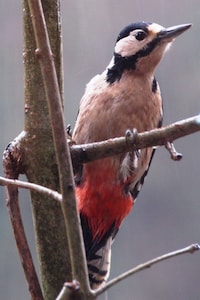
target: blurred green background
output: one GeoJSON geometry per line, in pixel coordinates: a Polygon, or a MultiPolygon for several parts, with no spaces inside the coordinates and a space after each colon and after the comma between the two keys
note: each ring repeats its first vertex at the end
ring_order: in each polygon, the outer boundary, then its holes
{"type": "MultiPolygon", "coordinates": [[[[66,124],[70,123],[74,125],[80,99],[84,91],[85,85],[93,76],[104,70],[111,58],[116,37],[121,29],[126,25],[132,22],[142,20],[156,22],[164,26],[168,26],[192,22],[194,27],[177,39],[157,70],[157,75],[163,95],[165,116],[164,125],[197,114],[200,110],[200,81],[199,77],[200,69],[200,5],[198,0],[187,1],[183,0],[172,1],[162,0],[145,1],[115,0],[95,0],[75,1],[61,0],[62,13],[65,85],[65,94],[64,99],[66,124]]],[[[131,267],[162,254],[185,246],[195,242],[200,242],[200,204],[199,193],[200,181],[199,154],[200,138],[199,134],[195,134],[175,142],[178,151],[182,152],[183,158],[181,162],[174,162],[170,160],[169,155],[163,148],[158,149],[147,179],[132,213],[123,224],[113,246],[111,278],[131,267]]],[[[0,58],[0,153],[10,141],[23,130],[23,48],[22,15],[21,1],[0,1],[0,39],[1,43],[0,58]]],[[[151,300],[160,299],[164,300],[173,299],[179,300],[200,299],[200,253],[175,258],[161,263],[117,285],[99,299],[151,300]]],[[[7,300],[14,299],[30,299],[11,229],[6,207],[4,189],[0,187],[0,289],[1,299],[7,300]]],[[[22,212],[34,259],[36,261],[29,194],[20,190],[22,212]]],[[[1,176],[3,173],[0,166],[1,176]]]]}

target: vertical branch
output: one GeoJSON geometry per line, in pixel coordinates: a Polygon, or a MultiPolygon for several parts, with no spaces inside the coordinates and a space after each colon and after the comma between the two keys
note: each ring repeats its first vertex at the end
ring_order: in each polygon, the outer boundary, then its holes
{"type": "MultiPolygon", "coordinates": [[[[58,171],[54,147],[50,120],[44,85],[44,84],[38,59],[35,54],[36,44],[28,2],[24,0],[23,5],[24,33],[24,52],[25,84],[25,130],[27,134],[22,146],[25,153],[23,159],[25,168],[24,172],[30,182],[45,186],[51,189],[59,191],[60,187],[58,176],[58,171]]],[[[44,299],[55,299],[64,282],[71,279],[71,264],[69,254],[69,250],[64,219],[60,203],[54,201],[46,195],[36,192],[31,191],[31,195],[34,227],[35,230],[36,242],[44,299]]],[[[60,17],[60,9],[59,0],[42,0],[43,6],[55,63],[59,89],[61,94],[63,93],[62,78],[61,36],[60,17]]]]}
{"type": "Polygon", "coordinates": [[[37,51],[36,53],[40,63],[48,103],[53,136],[54,144],[58,166],[61,191],[63,197],[62,208],[65,220],[69,245],[69,249],[72,266],[72,276],[80,282],[81,288],[85,293],[90,293],[83,241],[80,225],[80,221],[78,215],[74,190],[74,183],[72,165],[70,155],[69,147],[67,142],[64,121],[63,112],[54,62],[54,59],[52,54],[48,35],[42,8],[41,2],[34,0],[28,0],[31,13],[34,31],[37,47],[37,51]]]}

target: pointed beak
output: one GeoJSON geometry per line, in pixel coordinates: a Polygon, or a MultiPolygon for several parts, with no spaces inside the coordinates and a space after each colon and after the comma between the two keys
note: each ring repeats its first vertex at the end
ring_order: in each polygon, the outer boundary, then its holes
{"type": "Polygon", "coordinates": [[[171,41],[178,36],[187,30],[193,25],[191,24],[181,24],[183,25],[179,25],[170,27],[164,29],[158,33],[158,38],[160,38],[162,40],[171,41]]]}

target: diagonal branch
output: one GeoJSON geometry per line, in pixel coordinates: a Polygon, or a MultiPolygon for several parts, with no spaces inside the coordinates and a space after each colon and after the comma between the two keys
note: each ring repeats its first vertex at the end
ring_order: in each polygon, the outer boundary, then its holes
{"type": "Polygon", "coordinates": [[[72,143],[71,150],[72,159],[76,164],[80,163],[84,163],[98,159],[123,153],[132,150],[133,148],[138,149],[149,147],[165,145],[169,142],[172,142],[177,139],[196,132],[200,131],[200,115],[199,115],[183,120],[179,121],[167,126],[162,128],[140,133],[134,138],[120,137],[111,139],[104,141],[82,145],[73,145],[72,143]]]}
{"type": "Polygon", "coordinates": [[[199,250],[200,250],[200,245],[198,244],[193,244],[189,246],[172,252],[162,255],[146,262],[137,266],[137,267],[131,269],[120,275],[112,280],[111,280],[104,286],[95,292],[96,296],[101,294],[108,290],[108,289],[112,287],[116,284],[136,273],[141,271],[147,268],[149,268],[153,265],[160,262],[171,258],[177,256],[182,255],[188,253],[193,253],[199,250]]]}
{"type": "MultiPolygon", "coordinates": [[[[81,145],[71,145],[70,149],[74,162],[86,163],[90,161],[126,152],[133,148],[140,149],[151,146],[165,145],[166,149],[170,152],[172,160],[181,160],[181,154],[177,153],[171,141],[190,134],[200,131],[200,116],[196,116],[180,121],[176,122],[172,124],[162,128],[149,131],[138,134],[136,139],[132,138],[121,137],[107,140],[105,141],[81,145]]],[[[6,185],[4,186],[13,185],[19,187],[36,191],[43,193],[53,198],[58,201],[62,201],[62,197],[60,193],[37,184],[16,180],[0,177],[0,185],[6,185]]]]}
{"type": "Polygon", "coordinates": [[[5,178],[0,176],[0,185],[5,186],[13,186],[22,188],[38,192],[38,193],[42,193],[60,202],[62,201],[62,195],[56,191],[50,189],[40,185],[34,183],[26,182],[20,180],[12,179],[5,178]]]}

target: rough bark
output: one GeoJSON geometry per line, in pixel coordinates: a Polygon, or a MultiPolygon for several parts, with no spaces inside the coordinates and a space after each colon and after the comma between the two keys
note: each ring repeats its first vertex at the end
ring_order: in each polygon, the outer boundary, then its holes
{"type": "MultiPolygon", "coordinates": [[[[26,134],[24,140],[23,149],[25,149],[23,165],[28,179],[31,182],[37,183],[55,190],[60,190],[59,184],[58,173],[53,143],[52,132],[50,123],[47,103],[45,93],[44,85],[38,60],[35,54],[36,46],[30,14],[27,1],[24,1],[24,55],[25,77],[25,130],[26,134]]],[[[71,270],[67,244],[66,229],[60,204],[36,192],[31,192],[33,216],[36,238],[37,249],[41,274],[42,287],[45,299],[54,299],[59,292],[64,282],[71,279],[71,270]]],[[[42,2],[52,50],[54,57],[61,95],[63,91],[62,80],[61,34],[60,21],[60,12],[59,1],[55,0],[44,0],[42,2]]]]}

